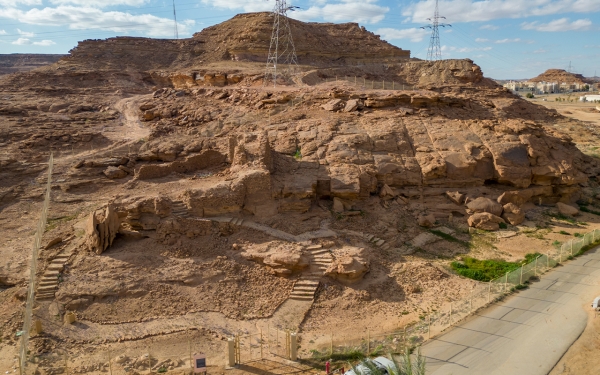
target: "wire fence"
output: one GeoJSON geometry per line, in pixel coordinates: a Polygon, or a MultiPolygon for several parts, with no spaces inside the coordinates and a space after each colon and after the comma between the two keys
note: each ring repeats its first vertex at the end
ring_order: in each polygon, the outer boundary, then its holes
{"type": "Polygon", "coordinates": [[[49,205],[51,189],[51,182],[54,159],[51,152],[48,164],[48,172],[45,197],[40,217],[35,234],[32,251],[30,269],[30,273],[27,298],[23,321],[23,327],[21,334],[19,353],[19,363],[22,370],[26,367],[29,339],[32,327],[32,312],[35,296],[35,291],[38,255],[39,250],[41,246],[41,242],[46,226],[48,209],[49,205]]]}
{"type": "Polygon", "coordinates": [[[355,358],[359,355],[372,356],[390,353],[402,353],[406,350],[418,346],[427,340],[455,325],[476,311],[500,300],[517,289],[521,289],[533,279],[537,278],[560,263],[578,255],[589,246],[596,245],[600,242],[600,230],[595,230],[581,237],[565,242],[553,252],[545,254],[539,254],[530,262],[489,282],[475,282],[472,288],[464,298],[447,303],[437,310],[421,316],[419,321],[405,327],[383,332],[362,332],[357,335],[347,335],[331,332],[325,345],[321,339],[319,343],[311,343],[317,341],[317,337],[302,335],[299,357],[305,360],[336,358],[345,360],[355,358]]]}
{"type": "Polygon", "coordinates": [[[352,76],[339,76],[334,77],[328,77],[324,78],[324,82],[333,82],[350,85],[363,89],[393,90],[408,90],[413,91],[415,90],[415,86],[406,83],[393,81],[379,80],[369,80],[364,77],[352,76]]]}

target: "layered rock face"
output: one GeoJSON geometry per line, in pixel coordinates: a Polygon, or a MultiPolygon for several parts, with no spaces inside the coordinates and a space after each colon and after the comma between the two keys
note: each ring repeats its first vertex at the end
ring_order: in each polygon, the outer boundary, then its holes
{"type": "Polygon", "coordinates": [[[0,75],[9,74],[17,72],[26,72],[43,66],[52,64],[56,62],[66,55],[50,54],[0,54],[0,75]]]}
{"type": "MultiPolygon", "coordinates": [[[[88,40],[81,42],[71,51],[67,60],[69,64],[88,62],[98,68],[133,68],[141,71],[193,67],[197,73],[199,65],[223,61],[254,62],[266,62],[272,29],[272,19],[269,12],[240,14],[220,24],[206,28],[189,39],[173,40],[162,40],[145,38],[123,37],[112,38],[105,40],[88,40]]],[[[309,23],[289,19],[299,64],[320,66],[335,65],[379,64],[405,61],[410,58],[410,51],[403,50],[388,43],[355,23],[337,24],[309,23]]]]}

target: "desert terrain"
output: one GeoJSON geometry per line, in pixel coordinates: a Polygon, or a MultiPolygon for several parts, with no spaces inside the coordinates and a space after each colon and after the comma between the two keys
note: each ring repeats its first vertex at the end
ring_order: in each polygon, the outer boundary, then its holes
{"type": "MultiPolygon", "coordinates": [[[[31,247],[44,196],[49,157],[53,155],[51,202],[37,268],[34,319],[40,321],[44,331],[31,337],[32,367],[42,374],[55,374],[67,364],[73,373],[168,371],[185,372],[189,367],[189,353],[204,352],[210,360],[210,373],[224,373],[227,340],[236,334],[255,335],[288,330],[299,333],[301,358],[328,346],[333,332],[340,342],[360,337],[365,331],[388,332],[419,320],[425,313],[467,296],[475,282],[454,273],[449,263],[466,257],[520,261],[529,253],[546,253],[559,244],[600,227],[600,187],[597,180],[600,162],[589,150],[600,145],[593,112],[580,108],[581,116],[566,116],[575,109],[551,107],[552,102],[527,101],[496,85],[472,60],[419,61],[356,24],[319,24],[291,21],[300,65],[295,73],[281,76],[275,87],[262,84],[271,25],[267,13],[242,14],[186,39],[175,41],[134,38],[83,41],[60,61],[36,70],[0,76],[0,226],[5,239],[0,245],[0,299],[3,310],[0,322],[0,371],[18,372],[15,359],[27,293],[31,247]],[[75,324],[64,324],[65,314],[76,315],[75,324]]],[[[259,356],[256,344],[245,343],[255,349],[246,358],[259,356]]],[[[276,373],[265,367],[251,372],[276,373]]]]}

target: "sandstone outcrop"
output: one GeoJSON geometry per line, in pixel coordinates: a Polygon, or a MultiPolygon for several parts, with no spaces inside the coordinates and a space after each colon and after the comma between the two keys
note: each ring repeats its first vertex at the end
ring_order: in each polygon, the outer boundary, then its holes
{"type": "Polygon", "coordinates": [[[242,252],[242,256],[247,259],[263,264],[271,268],[274,273],[280,276],[289,276],[294,272],[299,271],[309,266],[308,258],[303,254],[302,247],[298,245],[284,244],[273,242],[272,243],[264,244],[260,246],[255,246],[246,249],[242,252]]]}
{"type": "Polygon", "coordinates": [[[576,208],[570,205],[565,204],[560,202],[557,202],[556,206],[560,213],[564,215],[572,216],[576,216],[580,214],[579,210],[576,208]]]}
{"type": "Polygon", "coordinates": [[[325,272],[328,276],[346,283],[352,283],[360,280],[369,270],[369,262],[366,258],[365,250],[361,248],[347,246],[342,248],[333,250],[334,260],[325,272]]]}
{"type": "Polygon", "coordinates": [[[487,212],[480,212],[474,214],[468,218],[468,222],[469,226],[484,230],[490,231],[494,231],[499,229],[499,223],[506,223],[502,218],[487,212]]]}
{"type": "Polygon", "coordinates": [[[503,210],[503,206],[496,202],[488,198],[483,197],[479,197],[472,201],[469,201],[467,204],[468,209],[474,213],[486,212],[496,216],[501,216],[503,210]]]}
{"type": "Polygon", "coordinates": [[[522,223],[525,219],[525,215],[520,208],[516,205],[512,203],[508,203],[503,206],[503,213],[501,217],[506,221],[512,225],[518,225],[522,223]]]}
{"type": "Polygon", "coordinates": [[[87,248],[97,254],[101,254],[111,246],[118,232],[121,223],[118,215],[114,208],[109,204],[105,209],[96,210],[90,214],[87,220],[85,228],[86,234],[86,239],[85,244],[87,248]]]}

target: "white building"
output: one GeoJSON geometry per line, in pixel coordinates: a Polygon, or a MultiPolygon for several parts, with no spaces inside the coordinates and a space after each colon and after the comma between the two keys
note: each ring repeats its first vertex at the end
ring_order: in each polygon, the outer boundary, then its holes
{"type": "Polygon", "coordinates": [[[600,102],[600,95],[587,95],[580,97],[579,101],[584,102],[600,102]]]}

